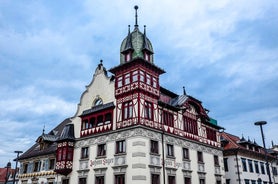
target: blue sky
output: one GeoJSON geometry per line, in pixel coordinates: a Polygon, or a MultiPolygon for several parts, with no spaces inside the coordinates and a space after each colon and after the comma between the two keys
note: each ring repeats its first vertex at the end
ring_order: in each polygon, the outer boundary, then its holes
{"type": "Polygon", "coordinates": [[[178,94],[182,94],[182,86],[185,86],[188,94],[202,101],[204,107],[210,110],[209,115],[218,120],[219,125],[225,127],[227,132],[253,140],[262,145],[261,137],[259,128],[254,126],[254,121],[263,120],[269,122],[264,128],[267,147],[271,146],[271,141],[278,145],[278,96],[278,4],[276,0],[235,0],[191,1],[167,0],[158,2],[154,0],[120,0],[114,1],[102,0],[68,1],[40,0],[16,1],[1,0],[0,5],[0,156],[0,167],[4,167],[8,161],[15,158],[14,150],[26,151],[41,133],[44,125],[47,133],[64,119],[74,115],[81,95],[86,85],[90,83],[94,71],[101,58],[107,70],[119,64],[119,51],[121,42],[127,34],[128,25],[134,26],[134,5],[139,5],[139,29],[143,30],[143,25],[147,25],[147,34],[153,45],[155,53],[154,63],[166,71],[160,78],[161,85],[178,94]]]}

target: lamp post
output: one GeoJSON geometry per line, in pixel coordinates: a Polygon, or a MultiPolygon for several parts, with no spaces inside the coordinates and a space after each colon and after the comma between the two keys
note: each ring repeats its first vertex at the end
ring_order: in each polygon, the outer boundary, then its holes
{"type": "Polygon", "coordinates": [[[17,167],[19,155],[19,154],[24,152],[21,151],[14,151],[14,153],[17,153],[16,163],[15,170],[13,177],[13,184],[15,184],[15,179],[17,171],[17,167]]]}
{"type": "Polygon", "coordinates": [[[254,125],[259,126],[260,126],[260,129],[262,138],[263,144],[265,155],[266,165],[267,169],[267,173],[269,177],[269,184],[272,184],[270,171],[269,166],[269,164],[267,156],[267,151],[265,146],[265,142],[264,138],[265,139],[262,126],[268,123],[265,121],[258,121],[254,123],[254,125]]]}
{"type": "Polygon", "coordinates": [[[8,162],[6,167],[4,168],[7,168],[6,175],[5,184],[8,182],[9,176],[9,170],[11,167],[11,162],[8,162]]]}

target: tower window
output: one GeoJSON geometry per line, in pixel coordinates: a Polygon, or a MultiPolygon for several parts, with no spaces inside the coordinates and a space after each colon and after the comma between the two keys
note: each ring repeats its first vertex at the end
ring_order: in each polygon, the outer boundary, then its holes
{"type": "Polygon", "coordinates": [[[157,88],[157,80],[154,76],[152,79],[152,86],[155,88],[157,88]]]}
{"type": "Polygon", "coordinates": [[[127,101],[129,102],[125,102],[123,105],[123,117],[124,121],[126,119],[132,118],[133,106],[132,101],[127,101]]]}
{"type": "Polygon", "coordinates": [[[111,113],[107,113],[106,115],[105,113],[105,124],[107,124],[111,123],[112,117],[111,113]]]}
{"type": "Polygon", "coordinates": [[[151,85],[151,76],[148,74],[146,74],[146,83],[149,85],[151,85]]]}
{"type": "Polygon", "coordinates": [[[123,85],[123,78],[121,77],[119,77],[117,81],[117,87],[122,87],[123,85]]]}
{"type": "Polygon", "coordinates": [[[145,101],[145,118],[151,120],[153,119],[153,104],[149,102],[145,101]]]}
{"type": "Polygon", "coordinates": [[[125,61],[130,61],[131,59],[131,53],[130,52],[126,54],[125,55],[125,61]]]}
{"type": "Polygon", "coordinates": [[[219,166],[219,157],[216,155],[214,155],[214,164],[215,166],[219,166]]]}
{"type": "Polygon", "coordinates": [[[97,118],[97,126],[102,126],[103,124],[103,115],[99,115],[97,118]]]}
{"type": "Polygon", "coordinates": [[[125,85],[130,84],[130,74],[129,73],[125,75],[125,85]]]}
{"type": "Polygon", "coordinates": [[[143,71],[140,71],[140,80],[141,82],[145,82],[145,75],[143,71]]]}
{"type": "Polygon", "coordinates": [[[134,82],[138,81],[138,71],[133,71],[132,74],[132,81],[134,82]]]}
{"type": "Polygon", "coordinates": [[[174,119],[173,114],[170,113],[166,111],[163,111],[163,124],[169,126],[174,127],[174,119]]]}

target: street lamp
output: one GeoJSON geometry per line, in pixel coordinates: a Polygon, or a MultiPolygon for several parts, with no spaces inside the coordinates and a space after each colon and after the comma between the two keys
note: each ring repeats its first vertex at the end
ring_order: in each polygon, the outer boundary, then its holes
{"type": "Polygon", "coordinates": [[[265,140],[264,140],[265,138],[263,133],[263,129],[262,126],[268,123],[265,121],[258,121],[254,123],[254,125],[259,126],[260,126],[260,129],[262,138],[263,144],[265,155],[266,165],[267,169],[267,173],[269,177],[269,184],[272,184],[271,177],[270,173],[268,160],[266,147],[265,146],[265,140]]]}
{"type": "Polygon", "coordinates": [[[17,153],[16,163],[15,170],[13,177],[13,184],[15,184],[15,179],[17,171],[17,167],[19,155],[19,154],[24,152],[21,151],[14,151],[14,153],[17,153]]]}
{"type": "Polygon", "coordinates": [[[9,175],[9,170],[11,167],[11,162],[8,162],[6,167],[4,168],[7,168],[6,175],[6,179],[5,184],[8,183],[9,175]]]}

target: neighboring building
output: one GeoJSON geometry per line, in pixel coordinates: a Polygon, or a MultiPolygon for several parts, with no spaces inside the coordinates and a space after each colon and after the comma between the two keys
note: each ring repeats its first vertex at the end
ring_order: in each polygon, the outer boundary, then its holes
{"type": "Polygon", "coordinates": [[[66,119],[56,127],[47,134],[43,131],[42,135],[38,137],[35,144],[29,149],[21,155],[19,157],[19,161],[21,165],[20,170],[18,177],[21,184],[38,183],[44,183],[53,184],[62,180],[57,176],[54,170],[55,169],[56,159],[57,142],[59,139],[65,126],[70,123],[70,119],[66,119]]]}
{"type": "MultiPolygon", "coordinates": [[[[13,178],[15,171],[15,169],[12,169],[11,166],[11,162],[8,162],[6,167],[4,168],[0,168],[0,184],[12,184],[13,182],[13,178]]],[[[16,179],[15,181],[17,181],[16,179]]]]}
{"type": "Polygon", "coordinates": [[[268,153],[269,153],[273,156],[274,156],[275,159],[271,164],[273,175],[273,180],[274,182],[272,183],[278,184],[278,145],[274,145],[272,141],[272,148],[270,149],[268,149],[268,153]]]}
{"type": "Polygon", "coordinates": [[[51,183],[55,182],[65,184],[71,183],[88,184],[140,184],[144,183],[149,184],[204,184],[223,184],[224,169],[219,129],[216,120],[211,119],[200,101],[193,97],[186,94],[178,95],[160,86],[159,77],[165,71],[154,64],[153,49],[151,42],[147,37],[145,27],[143,33],[139,31],[137,23],[137,10],[134,30],[131,32],[129,28],[127,37],[123,41],[120,48],[120,64],[109,70],[113,75],[109,76],[102,62],[97,66],[91,82],[81,96],[76,113],[72,118],[66,120],[61,127],[65,127],[61,135],[50,132],[49,136],[41,135],[34,146],[20,157],[20,161],[23,167],[20,177],[21,183],[51,183]],[[55,170],[46,167],[43,163],[50,158],[56,158],[55,170]],[[40,145],[47,142],[51,149],[47,155],[43,150],[49,148],[40,145]],[[31,174],[27,169],[33,168],[31,174]]]}
{"type": "Polygon", "coordinates": [[[277,168],[277,161],[275,164],[275,157],[267,152],[268,163],[269,161],[269,166],[267,169],[266,156],[264,149],[260,146],[254,141],[246,140],[244,137],[240,138],[234,135],[225,132],[221,132],[221,143],[224,150],[223,154],[224,156],[224,164],[226,184],[268,184],[269,182],[268,168],[269,168],[270,176],[273,184],[276,177],[277,180],[277,172],[275,177],[273,174],[272,168],[277,168]]]}

